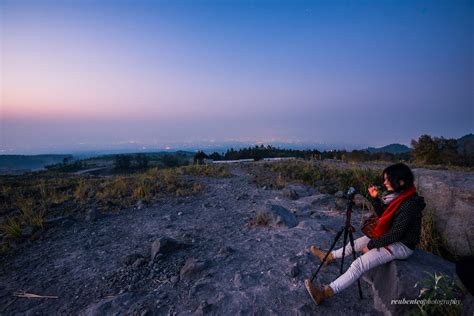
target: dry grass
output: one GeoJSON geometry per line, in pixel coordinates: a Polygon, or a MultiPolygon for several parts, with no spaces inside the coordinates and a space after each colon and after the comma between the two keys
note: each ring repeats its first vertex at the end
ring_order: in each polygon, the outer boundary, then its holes
{"type": "Polygon", "coordinates": [[[315,161],[310,161],[299,159],[294,160],[284,161],[263,164],[263,168],[256,168],[254,172],[254,180],[258,185],[278,189],[282,188],[291,182],[300,182],[315,187],[320,191],[324,193],[334,193],[340,190],[345,192],[350,186],[354,186],[358,192],[367,192],[367,188],[372,184],[381,185],[381,180],[380,171],[356,166],[349,166],[346,168],[338,168],[337,166],[325,164],[315,161]]]}
{"type": "Polygon", "coordinates": [[[422,224],[421,235],[420,239],[419,248],[426,251],[442,257],[447,260],[455,262],[458,258],[457,255],[448,249],[445,242],[444,238],[438,233],[436,229],[434,213],[430,210],[426,210],[422,218],[422,224]]]}
{"type": "Polygon", "coordinates": [[[134,199],[141,200],[147,203],[150,203],[152,199],[151,184],[151,179],[145,176],[141,176],[138,180],[138,184],[134,190],[132,196],[134,199]]]}
{"type": "Polygon", "coordinates": [[[18,208],[20,209],[20,220],[27,225],[31,225],[39,228],[43,228],[44,218],[47,211],[47,201],[40,201],[37,205],[32,198],[27,198],[19,200],[18,208]]]}
{"type": "Polygon", "coordinates": [[[7,217],[4,223],[0,224],[0,231],[8,238],[13,239],[17,239],[21,238],[21,226],[20,221],[16,218],[7,217]]]}
{"type": "Polygon", "coordinates": [[[122,176],[118,176],[108,180],[102,181],[101,185],[98,192],[94,195],[99,199],[119,199],[124,198],[128,194],[131,187],[131,183],[130,178],[122,176]]]}

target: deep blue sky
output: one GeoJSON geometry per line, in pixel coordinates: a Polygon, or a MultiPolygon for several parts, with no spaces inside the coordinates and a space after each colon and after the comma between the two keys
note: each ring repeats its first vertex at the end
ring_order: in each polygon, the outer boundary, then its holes
{"type": "Polygon", "coordinates": [[[28,148],[43,152],[55,148],[97,147],[123,143],[163,144],[171,142],[224,141],[232,139],[267,142],[273,140],[360,144],[379,146],[396,142],[407,144],[422,134],[457,138],[474,131],[474,27],[474,1],[71,1],[0,1],[1,69],[1,120],[0,153],[21,152],[28,148]]]}

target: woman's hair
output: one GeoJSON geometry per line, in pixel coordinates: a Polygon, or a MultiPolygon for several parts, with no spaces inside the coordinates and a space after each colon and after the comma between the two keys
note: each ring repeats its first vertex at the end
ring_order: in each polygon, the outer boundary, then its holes
{"type": "Polygon", "coordinates": [[[382,179],[386,173],[386,175],[388,180],[393,188],[395,192],[401,192],[413,186],[414,182],[414,176],[410,168],[406,165],[402,163],[397,163],[392,165],[391,165],[384,169],[382,173],[382,179]],[[399,184],[400,179],[404,181],[404,184],[402,185],[399,184]]]}

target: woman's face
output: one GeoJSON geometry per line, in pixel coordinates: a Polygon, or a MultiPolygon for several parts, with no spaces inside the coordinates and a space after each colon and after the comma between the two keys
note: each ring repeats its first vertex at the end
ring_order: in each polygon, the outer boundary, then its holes
{"type": "Polygon", "coordinates": [[[393,187],[391,185],[389,180],[388,179],[386,174],[384,174],[384,184],[388,192],[389,191],[394,191],[393,187]]]}

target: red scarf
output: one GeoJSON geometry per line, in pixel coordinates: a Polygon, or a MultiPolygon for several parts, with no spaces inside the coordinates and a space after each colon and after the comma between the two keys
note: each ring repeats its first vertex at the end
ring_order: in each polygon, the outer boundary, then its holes
{"type": "Polygon", "coordinates": [[[393,218],[392,218],[394,213],[398,208],[403,201],[416,193],[416,189],[414,185],[410,188],[402,193],[395,199],[390,203],[382,215],[377,222],[377,226],[373,229],[372,233],[372,237],[375,238],[379,237],[386,233],[389,229],[393,218]]]}

